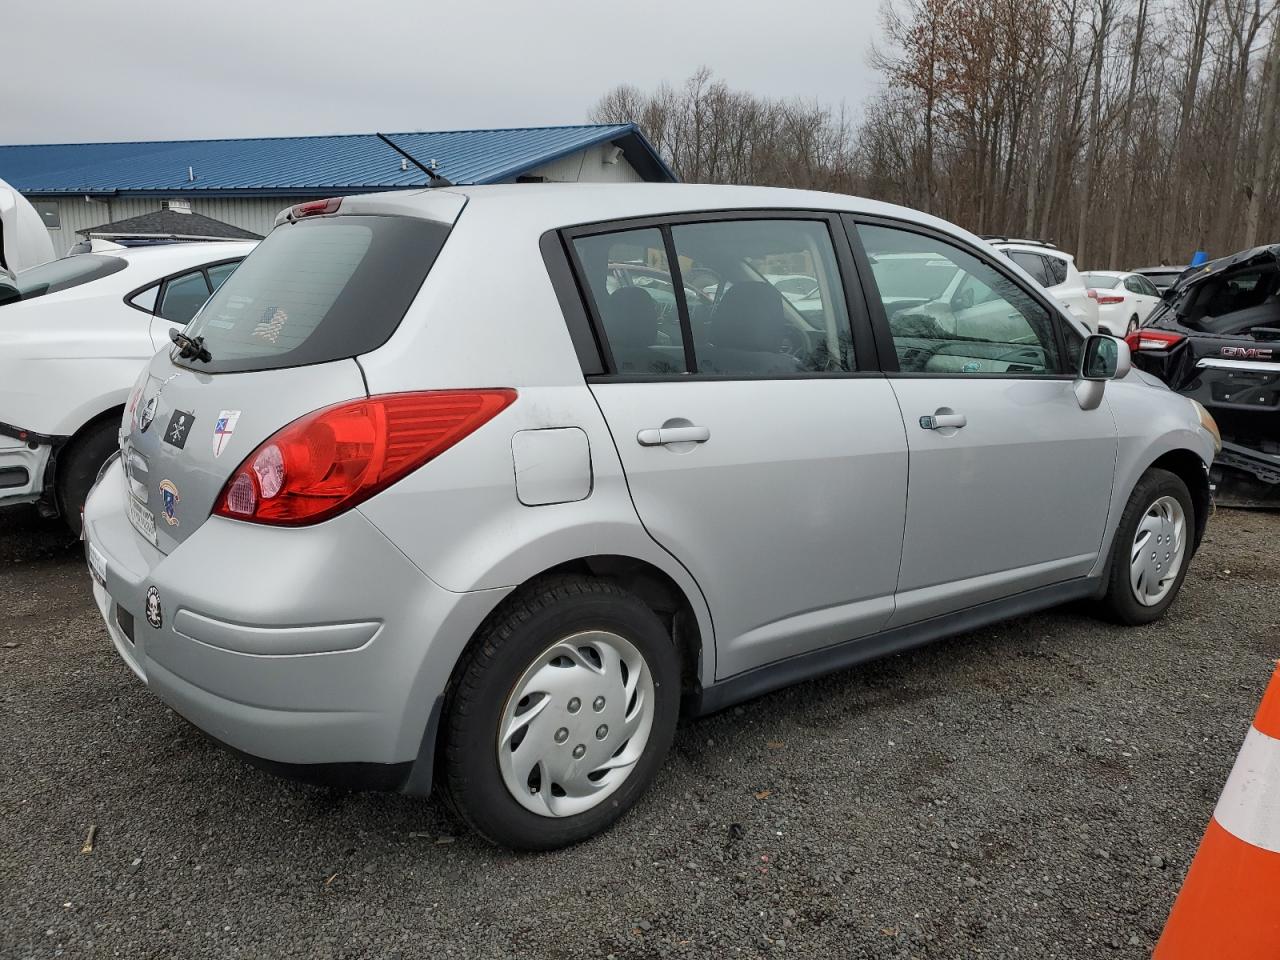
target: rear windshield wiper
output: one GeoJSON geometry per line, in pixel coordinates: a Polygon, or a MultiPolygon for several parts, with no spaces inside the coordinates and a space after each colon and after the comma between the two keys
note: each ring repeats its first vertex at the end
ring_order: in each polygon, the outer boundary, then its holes
{"type": "Polygon", "coordinates": [[[170,339],[178,348],[178,354],[180,358],[199,361],[207,363],[212,360],[212,355],[204,345],[204,336],[199,336],[192,338],[180,332],[175,328],[171,328],[169,332],[170,339]]]}

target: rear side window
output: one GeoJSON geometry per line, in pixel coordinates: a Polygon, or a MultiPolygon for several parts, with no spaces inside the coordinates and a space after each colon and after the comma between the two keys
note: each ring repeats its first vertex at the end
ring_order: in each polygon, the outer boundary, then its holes
{"type": "Polygon", "coordinates": [[[1067,282],[1068,268],[1067,262],[1057,257],[1046,255],[1041,258],[1045,262],[1050,281],[1049,285],[1051,286],[1067,282]]]}
{"type": "Polygon", "coordinates": [[[344,216],[306,220],[277,227],[219,286],[187,330],[190,337],[201,336],[213,359],[209,363],[181,360],[174,361],[212,373],[275,369],[344,359],[371,351],[384,344],[398,326],[425,279],[448,234],[448,225],[410,217],[344,216]]]}
{"type": "Polygon", "coordinates": [[[1042,286],[1051,286],[1054,282],[1051,278],[1044,258],[1037,254],[1013,251],[1009,253],[1010,259],[1029,273],[1042,286]]]}
{"type": "Polygon", "coordinates": [[[589,292],[600,331],[608,343],[613,372],[622,375],[706,374],[723,376],[758,377],[847,372],[855,370],[849,320],[828,226],[825,221],[736,219],[645,228],[579,237],[573,241],[574,253],[589,292]]]}
{"type": "Polygon", "coordinates": [[[97,254],[83,254],[52,261],[16,273],[16,285],[23,301],[85,284],[124,270],[127,263],[121,258],[97,254]]]}
{"type": "Polygon", "coordinates": [[[210,291],[202,271],[198,270],[169,279],[165,285],[158,312],[165,319],[174,323],[185,324],[189,322],[202,305],[209,297],[210,291]]]}

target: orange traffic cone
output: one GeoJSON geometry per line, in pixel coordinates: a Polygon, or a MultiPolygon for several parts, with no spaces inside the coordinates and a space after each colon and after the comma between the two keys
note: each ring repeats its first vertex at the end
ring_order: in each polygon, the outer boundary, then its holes
{"type": "Polygon", "coordinates": [[[1153,960],[1232,958],[1236,960],[1280,959],[1280,665],[1269,684],[1154,953],[1153,960]]]}

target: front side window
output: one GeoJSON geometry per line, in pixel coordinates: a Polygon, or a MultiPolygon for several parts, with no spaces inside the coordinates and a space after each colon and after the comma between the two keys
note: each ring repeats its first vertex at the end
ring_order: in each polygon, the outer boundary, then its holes
{"type": "Polygon", "coordinates": [[[972,253],[941,239],[896,228],[861,223],[857,229],[871,266],[876,292],[883,306],[902,372],[955,376],[1001,374],[1024,376],[1055,375],[1063,371],[1051,312],[1021,286],[972,253]],[[902,260],[908,254],[923,260],[948,262],[954,277],[943,291],[937,292],[930,276],[922,275],[917,289],[901,283],[889,297],[878,289],[877,263],[884,259],[902,260]]]}
{"type": "Polygon", "coordinates": [[[187,324],[211,294],[203,272],[198,270],[168,279],[161,297],[158,312],[160,316],[173,323],[187,324]]]}

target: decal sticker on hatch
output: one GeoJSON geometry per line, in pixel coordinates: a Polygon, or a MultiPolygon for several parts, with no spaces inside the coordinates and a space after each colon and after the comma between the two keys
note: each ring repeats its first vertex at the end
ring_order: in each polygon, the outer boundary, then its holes
{"type": "Polygon", "coordinates": [[[178,410],[174,410],[164,436],[165,442],[179,449],[183,449],[191,427],[195,421],[194,413],[178,410]]]}
{"type": "Polygon", "coordinates": [[[180,496],[176,485],[168,479],[163,479],[159,486],[162,499],[162,506],[163,514],[167,524],[174,526],[179,525],[179,520],[176,514],[177,505],[180,501],[180,496]]]}
{"type": "Polygon", "coordinates": [[[212,447],[214,458],[219,457],[227,445],[234,432],[241,410],[221,410],[215,423],[212,441],[212,447]]]}

